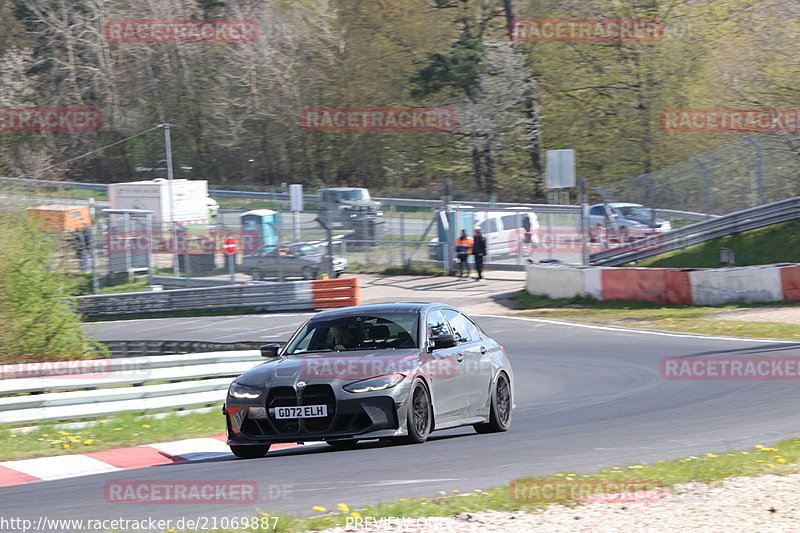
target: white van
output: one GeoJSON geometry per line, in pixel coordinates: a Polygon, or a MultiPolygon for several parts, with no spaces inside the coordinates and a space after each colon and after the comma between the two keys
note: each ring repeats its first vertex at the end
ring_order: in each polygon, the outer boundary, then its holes
{"type": "Polygon", "coordinates": [[[539,246],[539,222],[536,214],[532,209],[508,208],[503,210],[489,211],[475,211],[475,226],[480,229],[486,240],[487,246],[487,256],[501,256],[516,253],[522,254],[529,253],[539,246]]]}

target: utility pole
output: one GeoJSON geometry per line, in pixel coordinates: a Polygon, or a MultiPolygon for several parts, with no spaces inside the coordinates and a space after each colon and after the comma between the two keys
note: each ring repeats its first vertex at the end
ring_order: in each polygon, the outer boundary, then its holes
{"type": "Polygon", "coordinates": [[[168,182],[169,206],[169,215],[168,219],[171,236],[173,252],[173,277],[179,277],[179,263],[177,245],[177,235],[175,231],[175,216],[173,184],[173,171],[172,152],[170,130],[171,124],[158,124],[158,127],[164,128],[166,155],[166,162],[168,182]]]}

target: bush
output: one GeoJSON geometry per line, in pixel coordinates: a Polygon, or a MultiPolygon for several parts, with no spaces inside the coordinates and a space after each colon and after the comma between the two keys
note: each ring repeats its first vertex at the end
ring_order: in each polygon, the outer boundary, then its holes
{"type": "Polygon", "coordinates": [[[103,353],[103,349],[97,344],[89,341],[80,327],[80,317],[73,304],[63,298],[77,293],[79,280],[65,272],[63,257],[69,253],[64,239],[59,235],[43,231],[35,222],[26,218],[23,211],[0,210],[0,325],[0,363],[93,358],[103,353]]]}

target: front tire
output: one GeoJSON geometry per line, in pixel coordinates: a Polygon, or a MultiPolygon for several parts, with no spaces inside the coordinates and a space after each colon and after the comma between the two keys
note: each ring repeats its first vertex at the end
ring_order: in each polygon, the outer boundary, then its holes
{"type": "Polygon", "coordinates": [[[421,381],[418,380],[413,383],[410,395],[410,403],[407,416],[407,427],[408,435],[402,438],[402,442],[410,444],[416,444],[425,442],[429,436],[433,423],[433,412],[429,394],[427,389],[421,381]]]}
{"type": "Polygon", "coordinates": [[[302,272],[303,278],[306,280],[313,280],[317,278],[316,272],[313,268],[306,266],[307,267],[303,267],[302,272]]]}
{"type": "Polygon", "coordinates": [[[229,445],[232,452],[236,457],[244,459],[250,459],[264,457],[267,453],[271,445],[267,444],[268,445],[229,445]]]}
{"type": "Polygon", "coordinates": [[[481,434],[507,431],[511,423],[511,408],[512,404],[510,383],[506,374],[502,373],[498,376],[491,398],[490,413],[489,422],[480,424],[473,425],[476,432],[481,434]]]}
{"type": "Polygon", "coordinates": [[[263,273],[258,269],[254,269],[250,271],[251,278],[255,281],[259,281],[263,280],[263,273]]]}

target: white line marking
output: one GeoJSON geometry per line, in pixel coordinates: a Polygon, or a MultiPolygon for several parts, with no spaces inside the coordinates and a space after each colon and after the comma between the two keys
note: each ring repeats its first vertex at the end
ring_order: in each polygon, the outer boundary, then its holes
{"type": "Polygon", "coordinates": [[[471,316],[505,319],[528,321],[593,329],[609,331],[626,332],[650,335],[701,339],[708,340],[725,340],[745,342],[795,344],[800,347],[800,342],[794,341],[763,338],[745,338],[683,333],[661,332],[649,330],[611,326],[602,326],[578,323],[549,319],[500,315],[474,314],[471,316]]]}

